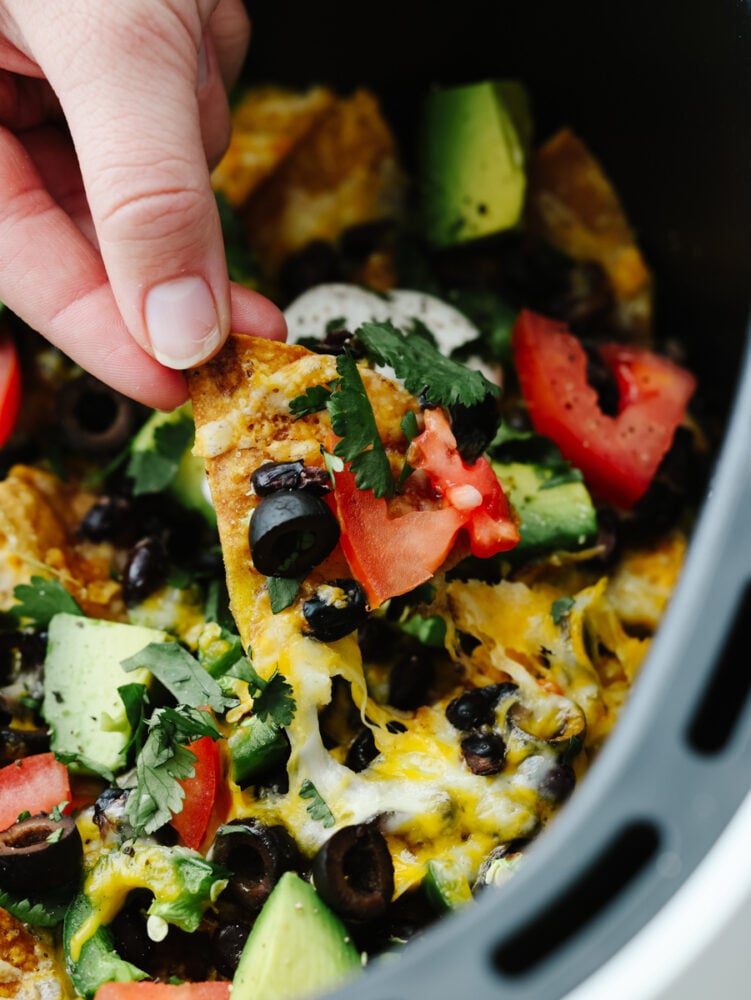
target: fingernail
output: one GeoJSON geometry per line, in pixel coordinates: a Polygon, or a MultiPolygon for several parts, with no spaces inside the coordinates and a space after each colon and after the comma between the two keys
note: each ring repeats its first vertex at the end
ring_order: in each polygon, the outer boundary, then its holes
{"type": "Polygon", "coordinates": [[[207,359],[219,344],[220,338],[216,308],[210,289],[203,279],[195,276],[175,279],[153,287],[147,295],[145,305],[145,320],[150,341],[156,359],[165,366],[176,369],[186,369],[207,359]]]}
{"type": "Polygon", "coordinates": [[[197,75],[197,93],[201,93],[205,86],[209,75],[209,64],[206,40],[204,36],[198,52],[197,75]]]}

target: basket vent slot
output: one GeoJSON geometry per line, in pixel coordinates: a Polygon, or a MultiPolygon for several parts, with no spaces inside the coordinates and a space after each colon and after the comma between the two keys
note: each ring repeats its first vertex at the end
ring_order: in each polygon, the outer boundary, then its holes
{"type": "Polygon", "coordinates": [[[688,737],[691,747],[702,754],[716,754],[723,750],[730,738],[746,703],[751,687],[751,651],[749,647],[749,623],[751,619],[751,582],[746,587],[735,613],[732,627],[725,642],[721,655],[712,672],[688,730],[688,737]]]}
{"type": "Polygon", "coordinates": [[[596,857],[582,875],[557,898],[546,905],[542,913],[496,947],[493,956],[493,963],[500,973],[513,976],[525,973],[586,927],[592,921],[631,883],[654,855],[661,840],[656,826],[646,821],[638,821],[623,828],[602,853],[596,857]]]}

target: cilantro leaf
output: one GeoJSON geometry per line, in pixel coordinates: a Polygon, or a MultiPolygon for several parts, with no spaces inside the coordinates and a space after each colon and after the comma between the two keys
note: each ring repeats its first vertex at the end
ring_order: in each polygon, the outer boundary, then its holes
{"type": "Polygon", "coordinates": [[[307,807],[307,811],[314,820],[321,822],[325,829],[335,825],[335,818],[332,812],[316,788],[312,781],[305,779],[300,786],[299,797],[303,799],[310,799],[311,801],[307,807]]]}
{"type": "Polygon", "coordinates": [[[270,720],[280,727],[287,726],[292,722],[296,708],[296,703],[293,697],[293,688],[279,672],[275,670],[265,685],[264,689],[254,697],[253,707],[255,715],[263,722],[270,720]]]}
{"type": "Polygon", "coordinates": [[[247,681],[250,693],[253,698],[253,712],[262,722],[271,721],[280,727],[289,725],[294,717],[297,706],[293,696],[293,689],[284,676],[275,669],[268,680],[261,678],[248,659],[243,660],[241,676],[247,681]]]}
{"type": "Polygon", "coordinates": [[[195,708],[206,705],[219,713],[236,704],[236,700],[226,698],[219,685],[192,655],[176,642],[158,642],[149,644],[137,654],[120,662],[126,673],[145,666],[166,687],[179,703],[195,708]]]}
{"type": "Polygon", "coordinates": [[[69,904],[69,898],[65,897],[58,898],[52,897],[48,899],[32,901],[27,898],[21,900],[8,894],[0,888],[0,907],[6,910],[18,919],[33,926],[44,927],[53,927],[62,922],[69,904]]]}
{"type": "Polygon", "coordinates": [[[405,334],[387,321],[364,323],[356,332],[357,338],[364,346],[371,360],[380,365],[390,365],[398,377],[402,379],[408,391],[434,405],[449,406],[459,403],[470,406],[480,402],[489,394],[497,395],[500,390],[479,371],[469,369],[454,360],[445,357],[427,339],[416,332],[405,334]]]}
{"type": "Polygon", "coordinates": [[[289,408],[292,415],[298,418],[318,412],[325,409],[332,392],[339,380],[334,380],[327,385],[316,385],[307,388],[304,393],[292,399],[289,404],[289,408]]]}
{"type": "Polygon", "coordinates": [[[559,625],[564,619],[575,605],[575,600],[571,597],[565,596],[555,600],[551,606],[551,614],[554,624],[559,625]]]}
{"type": "Polygon", "coordinates": [[[190,417],[187,413],[179,419],[161,424],[154,429],[151,446],[131,453],[126,472],[133,480],[133,494],[138,495],[162,491],[173,482],[184,454],[193,441],[194,427],[190,417]]]}
{"type": "Polygon", "coordinates": [[[301,577],[290,578],[284,577],[267,577],[267,588],[269,596],[272,614],[277,614],[291,605],[294,601],[298,593],[302,579],[301,577]]]}
{"type": "Polygon", "coordinates": [[[340,438],[334,449],[334,454],[349,462],[358,489],[371,489],[376,497],[391,497],[394,492],[394,483],[388,458],[380,437],[371,405],[354,358],[348,352],[337,357],[337,370],[341,376],[338,386],[329,399],[328,408],[333,430],[340,438]]]}
{"type": "Polygon", "coordinates": [[[156,710],[148,722],[148,735],[136,759],[136,781],[127,799],[126,816],[137,835],[153,833],[170,821],[172,815],[182,810],[185,793],[179,782],[195,775],[196,755],[185,745],[206,735],[216,740],[221,735],[209,713],[183,706],[177,708],[161,708],[156,710]]]}
{"type": "Polygon", "coordinates": [[[17,602],[11,610],[15,617],[43,627],[47,626],[54,615],[58,613],[65,613],[83,616],[84,612],[69,592],[54,578],[48,579],[34,575],[29,584],[18,584],[14,589],[14,596],[17,602]]]}

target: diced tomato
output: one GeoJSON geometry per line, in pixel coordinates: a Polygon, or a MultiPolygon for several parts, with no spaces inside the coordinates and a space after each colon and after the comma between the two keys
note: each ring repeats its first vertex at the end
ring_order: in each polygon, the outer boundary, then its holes
{"type": "Polygon", "coordinates": [[[99,987],[95,995],[95,1000],[230,1000],[230,981],[220,981],[174,984],[138,981],[128,982],[108,982],[99,987]]]}
{"type": "Polygon", "coordinates": [[[483,559],[516,546],[520,536],[507,501],[496,475],[487,460],[480,456],[472,466],[465,464],[456,446],[456,440],[442,411],[435,408],[424,413],[425,431],[412,442],[409,457],[410,465],[426,472],[435,489],[452,505],[465,514],[465,525],[469,533],[471,553],[483,559]]]}
{"type": "Polygon", "coordinates": [[[0,446],[6,441],[13,429],[20,409],[21,393],[21,385],[20,370],[17,353],[13,341],[6,336],[0,340],[0,446]]]}
{"type": "Polygon", "coordinates": [[[375,497],[372,491],[357,489],[354,474],[346,470],[336,474],[335,501],[342,531],[340,543],[354,576],[364,587],[371,607],[375,608],[391,597],[408,592],[428,580],[445,560],[464,521],[463,514],[449,506],[435,510],[416,510],[390,517],[387,501],[375,497]]]}
{"type": "Polygon", "coordinates": [[[513,351],[518,378],[535,429],[555,442],[566,459],[580,469],[592,491],[616,506],[629,509],[646,491],[671,444],[676,429],[682,421],[696,384],[694,376],[672,361],[642,347],[613,343],[600,346],[601,358],[614,374],[619,393],[619,414],[611,417],[601,411],[595,389],[587,381],[587,356],[580,342],[560,323],[524,309],[520,314],[513,330],[513,351]]]}
{"type": "Polygon", "coordinates": [[[70,802],[72,798],[68,772],[65,766],[56,760],[52,752],[30,756],[14,762],[0,769],[0,830],[5,830],[15,823],[19,814],[27,811],[33,815],[50,811],[64,802],[70,802]]]}
{"type": "Polygon", "coordinates": [[[484,558],[510,548],[518,542],[519,534],[500,484],[488,462],[481,457],[473,466],[466,466],[456,448],[456,441],[441,410],[430,410],[425,412],[425,430],[412,443],[408,459],[414,468],[423,470],[444,505],[439,508],[411,510],[393,515],[386,500],[376,498],[371,491],[357,489],[353,475],[347,470],[336,474],[335,505],[342,530],[341,545],[353,574],[364,586],[371,607],[375,608],[391,597],[406,593],[430,579],[446,559],[460,530],[467,527],[472,553],[484,558]]]}
{"type": "Polygon", "coordinates": [[[209,834],[213,834],[225,817],[221,813],[225,804],[224,796],[219,793],[223,787],[220,753],[217,742],[208,735],[191,743],[188,748],[196,757],[194,777],[184,779],[179,782],[185,793],[182,810],[172,816],[171,824],[178,833],[186,847],[199,850],[209,834]]]}

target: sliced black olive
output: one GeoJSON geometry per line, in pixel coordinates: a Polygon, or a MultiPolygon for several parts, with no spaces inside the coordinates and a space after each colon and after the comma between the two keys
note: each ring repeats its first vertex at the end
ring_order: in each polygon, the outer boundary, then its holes
{"type": "Polygon", "coordinates": [[[504,740],[495,732],[478,732],[466,736],[461,742],[461,752],[468,767],[475,775],[488,776],[501,772],[505,761],[506,747],[504,740]]]}
{"type": "Polygon", "coordinates": [[[162,586],[168,576],[169,564],[163,542],[158,537],[151,536],[138,541],[130,552],[123,574],[122,587],[124,600],[127,606],[131,607],[140,603],[162,586]]]}
{"type": "Polygon", "coordinates": [[[507,742],[526,745],[533,749],[543,744],[556,750],[563,762],[567,763],[575,757],[581,749],[586,732],[586,718],[581,710],[571,702],[571,710],[563,723],[559,723],[556,729],[551,732],[540,725],[526,706],[517,701],[510,705],[506,714],[506,728],[507,742]]]}
{"type": "Polygon", "coordinates": [[[303,490],[272,493],[261,500],[250,519],[249,540],[252,559],[257,570],[267,576],[302,577],[327,557],[337,544],[340,530],[335,516],[323,500],[303,490]]]}
{"type": "Polygon", "coordinates": [[[293,490],[304,489],[320,497],[331,490],[331,482],[328,472],[323,468],[315,466],[306,466],[301,460],[293,462],[265,462],[251,474],[251,485],[258,496],[266,496],[281,490],[293,490]]]}
{"type": "Polygon", "coordinates": [[[315,638],[324,642],[331,642],[342,638],[358,628],[366,618],[367,612],[366,595],[361,585],[353,579],[337,579],[328,584],[320,585],[312,598],[304,602],[303,611],[310,634],[315,638]]]}
{"type": "Polygon", "coordinates": [[[31,886],[39,890],[53,892],[76,883],[82,871],[83,851],[81,837],[73,820],[64,816],[57,820],[42,814],[19,821],[4,831],[0,832],[0,887],[12,895],[26,897],[31,886]]]}
{"type": "Polygon", "coordinates": [[[480,402],[470,406],[459,403],[450,406],[448,411],[452,431],[456,439],[458,450],[464,461],[470,464],[474,463],[487,448],[497,433],[500,422],[500,413],[495,395],[488,395],[480,402]]]}
{"type": "Polygon", "coordinates": [[[233,922],[220,925],[212,937],[212,956],[219,974],[230,980],[234,977],[240,958],[250,930],[250,925],[246,924],[233,922]]]}
{"type": "Polygon", "coordinates": [[[19,729],[8,726],[0,728],[0,767],[12,762],[34,754],[48,752],[50,745],[50,738],[49,731],[43,728],[33,729],[19,729]]]}
{"type": "Polygon", "coordinates": [[[283,826],[266,826],[254,819],[232,821],[219,829],[213,848],[213,858],[216,863],[228,869],[232,874],[223,895],[234,901],[247,913],[257,913],[284,872],[301,868],[302,861],[296,844],[283,826]]]}
{"type": "Polygon", "coordinates": [[[319,895],[342,919],[357,921],[371,920],[385,913],[394,893],[394,875],[392,858],[385,839],[378,829],[371,824],[358,824],[338,830],[322,847],[314,858],[311,871],[313,882],[319,895]]]}
{"type": "Polygon", "coordinates": [[[430,690],[435,678],[435,672],[431,656],[426,650],[408,655],[396,663],[390,672],[387,701],[389,705],[404,711],[413,711],[422,705],[428,704],[430,700],[430,690]]]}
{"type": "Polygon", "coordinates": [[[60,430],[64,441],[71,449],[89,454],[102,454],[118,450],[130,439],[135,428],[136,408],[133,401],[100,382],[92,376],[84,374],[65,383],[58,394],[58,414],[60,430]]]}
{"type": "Polygon", "coordinates": [[[357,734],[349,747],[345,761],[345,765],[356,773],[363,771],[378,755],[378,751],[372,730],[365,725],[357,734]]]}

